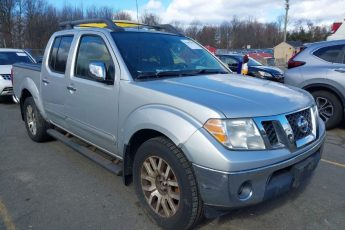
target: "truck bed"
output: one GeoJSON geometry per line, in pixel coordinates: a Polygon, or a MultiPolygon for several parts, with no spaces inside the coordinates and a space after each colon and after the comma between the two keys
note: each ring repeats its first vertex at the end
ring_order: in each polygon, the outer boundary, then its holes
{"type": "Polygon", "coordinates": [[[40,89],[40,84],[41,64],[23,63],[18,63],[13,65],[13,87],[14,93],[19,99],[20,97],[24,82],[26,85],[29,80],[30,84],[28,85],[34,84],[36,89],[40,89]]]}

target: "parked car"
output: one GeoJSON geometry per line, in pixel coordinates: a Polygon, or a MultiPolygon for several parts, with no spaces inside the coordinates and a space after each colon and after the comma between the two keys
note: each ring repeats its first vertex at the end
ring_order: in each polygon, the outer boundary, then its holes
{"type": "Polygon", "coordinates": [[[331,31],[332,34],[329,36],[327,38],[328,41],[335,40],[340,40],[345,39],[345,19],[343,18],[335,22],[334,22],[332,26],[331,31]]]}
{"type": "MultiPolygon", "coordinates": [[[[30,54],[23,50],[19,49],[8,49],[0,48],[0,97],[9,97],[13,96],[13,89],[11,79],[11,72],[12,66],[13,64],[18,62],[35,63],[35,61],[30,54]]],[[[16,98],[13,97],[14,101],[17,101],[16,98]]]]}
{"type": "Polygon", "coordinates": [[[317,109],[313,98],[303,90],[289,88],[282,84],[230,74],[226,66],[195,41],[180,34],[170,26],[158,25],[153,27],[140,25],[133,28],[124,28],[107,19],[72,21],[60,24],[71,29],[55,32],[49,40],[41,66],[32,64],[15,64],[13,75],[15,95],[20,99],[21,114],[31,139],[38,142],[48,140],[50,134],[115,173],[122,174],[126,186],[132,181],[141,204],[158,224],[164,229],[185,229],[194,226],[204,213],[208,218],[227,209],[236,208],[255,204],[278,195],[304,183],[316,167],[321,157],[325,135],[324,124],[317,114],[317,109]],[[121,163],[115,164],[76,142],[67,136],[81,139],[107,154],[107,159],[118,159],[121,163]],[[87,28],[79,27],[71,28],[82,23],[94,23],[87,28]],[[101,22],[104,28],[93,28],[101,22]],[[62,135],[61,130],[73,135],[62,135]]]}
{"type": "MultiPolygon", "coordinates": [[[[260,63],[252,58],[249,58],[248,67],[248,75],[250,76],[273,81],[280,82],[280,83],[284,82],[284,72],[280,69],[276,67],[269,66],[265,66],[260,63]]],[[[232,71],[237,72],[237,69],[240,62],[242,62],[243,56],[244,55],[236,54],[229,54],[225,55],[217,55],[218,58],[223,62],[228,65],[228,66],[232,71]]]]}
{"type": "Polygon", "coordinates": [[[300,53],[299,53],[288,62],[288,69],[285,76],[285,83],[294,86],[305,89],[311,93],[314,97],[318,106],[320,116],[324,121],[328,129],[337,127],[342,121],[344,117],[345,99],[345,49],[345,40],[339,40],[335,41],[328,41],[309,44],[302,48],[300,53]]]}

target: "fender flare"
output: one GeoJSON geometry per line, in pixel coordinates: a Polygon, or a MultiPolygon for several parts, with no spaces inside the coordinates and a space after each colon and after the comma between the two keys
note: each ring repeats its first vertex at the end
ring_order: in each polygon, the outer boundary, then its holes
{"type": "Polygon", "coordinates": [[[125,148],[129,143],[131,139],[134,134],[141,130],[148,129],[156,131],[161,133],[167,137],[177,146],[179,146],[188,140],[192,135],[195,132],[203,125],[200,121],[198,121],[188,114],[171,106],[157,104],[153,104],[140,107],[132,112],[127,118],[119,130],[119,137],[123,137],[119,141],[119,152],[125,154],[125,148]]]}
{"type": "Polygon", "coordinates": [[[24,90],[25,90],[29,91],[33,98],[37,108],[41,114],[44,119],[46,119],[47,118],[42,101],[40,92],[37,87],[34,81],[30,78],[25,78],[21,83],[20,100],[21,102],[23,94],[24,90]]]}

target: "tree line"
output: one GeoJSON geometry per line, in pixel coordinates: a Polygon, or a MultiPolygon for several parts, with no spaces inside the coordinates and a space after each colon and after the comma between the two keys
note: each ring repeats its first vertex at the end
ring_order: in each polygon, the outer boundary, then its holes
{"type": "MultiPolygon", "coordinates": [[[[58,23],[62,21],[101,17],[105,17],[120,20],[133,20],[130,14],[124,11],[115,10],[111,7],[107,6],[98,7],[92,6],[85,8],[83,6],[75,7],[68,5],[58,8],[50,4],[45,0],[0,0],[0,47],[35,49],[44,49],[45,45],[52,34],[59,29],[58,23]]],[[[205,45],[209,45],[223,49],[239,49],[246,48],[249,44],[251,48],[267,48],[272,47],[278,44],[282,41],[283,34],[282,27],[282,21],[278,18],[276,22],[267,23],[263,23],[251,18],[243,19],[234,16],[219,25],[205,25],[198,21],[193,21],[188,26],[178,21],[172,21],[170,24],[174,25],[181,32],[205,45]]],[[[303,42],[311,42],[324,40],[328,32],[328,27],[322,26],[315,26],[308,20],[301,20],[296,22],[293,30],[289,31],[288,36],[288,40],[299,40],[303,42]]],[[[155,14],[150,12],[142,12],[139,18],[139,22],[151,25],[159,24],[164,20],[155,14]]]]}

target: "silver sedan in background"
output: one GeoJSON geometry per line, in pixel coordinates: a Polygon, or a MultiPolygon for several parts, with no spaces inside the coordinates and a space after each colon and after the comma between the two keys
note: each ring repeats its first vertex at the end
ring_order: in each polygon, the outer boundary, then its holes
{"type": "Polygon", "coordinates": [[[302,88],[310,92],[314,97],[318,107],[320,116],[326,124],[327,129],[335,128],[344,120],[345,96],[345,40],[338,40],[334,41],[319,42],[305,45],[298,54],[291,58],[288,64],[288,69],[285,75],[285,82],[286,84],[302,88]]]}

